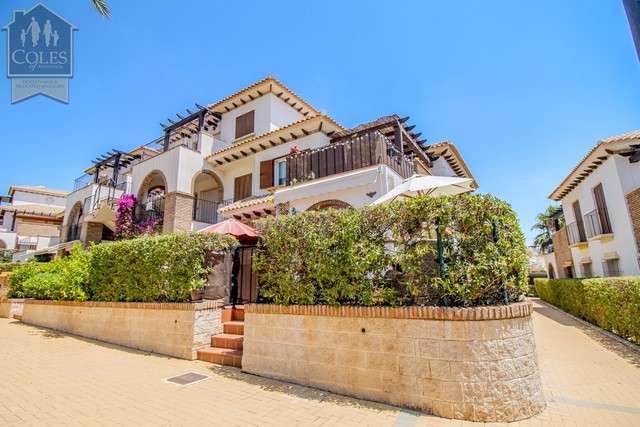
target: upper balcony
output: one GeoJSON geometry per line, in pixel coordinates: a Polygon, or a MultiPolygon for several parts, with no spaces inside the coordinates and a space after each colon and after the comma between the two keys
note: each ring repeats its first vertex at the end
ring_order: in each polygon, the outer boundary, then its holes
{"type": "Polygon", "coordinates": [[[403,178],[409,178],[414,172],[414,165],[412,157],[404,155],[398,148],[379,132],[370,132],[353,138],[331,144],[315,149],[291,155],[286,158],[286,183],[290,185],[304,181],[322,178],[333,175],[379,165],[386,165],[396,172],[403,178]]]}
{"type": "Polygon", "coordinates": [[[582,246],[587,245],[587,239],[582,221],[576,221],[578,222],[573,222],[567,225],[566,228],[568,237],[568,241],[570,246],[576,245],[577,246],[582,246]]]}
{"type": "Polygon", "coordinates": [[[613,237],[613,232],[606,207],[601,209],[597,209],[590,212],[584,216],[587,238],[590,239],[595,239],[599,240],[611,238],[613,237]]]}

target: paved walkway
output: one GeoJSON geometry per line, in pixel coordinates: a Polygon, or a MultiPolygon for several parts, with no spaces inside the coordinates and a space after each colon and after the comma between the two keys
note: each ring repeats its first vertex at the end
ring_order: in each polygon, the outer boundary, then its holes
{"type": "MultiPolygon", "coordinates": [[[[245,374],[235,369],[153,355],[26,325],[13,320],[0,319],[0,425],[167,425],[282,426],[297,425],[312,426],[329,425],[352,426],[476,426],[481,424],[441,419],[389,406],[350,398],[245,374]],[[210,375],[209,379],[187,387],[178,387],[162,380],[188,372],[210,375]]],[[[534,300],[534,322],[545,393],[549,408],[538,417],[508,425],[521,426],[640,426],[640,352],[616,341],[541,302],[534,300]]]]}

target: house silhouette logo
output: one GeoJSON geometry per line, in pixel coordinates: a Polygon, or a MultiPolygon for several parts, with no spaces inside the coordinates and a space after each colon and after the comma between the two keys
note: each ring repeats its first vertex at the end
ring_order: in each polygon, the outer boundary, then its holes
{"type": "Polygon", "coordinates": [[[3,28],[7,33],[7,76],[12,80],[12,104],[39,94],[43,94],[57,100],[68,103],[68,80],[73,77],[73,35],[77,28],[44,5],[40,3],[29,10],[13,10],[13,20],[3,28]]]}

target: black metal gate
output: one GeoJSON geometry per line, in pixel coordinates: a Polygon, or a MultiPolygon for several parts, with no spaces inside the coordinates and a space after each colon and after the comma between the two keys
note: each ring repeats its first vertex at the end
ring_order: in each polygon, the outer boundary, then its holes
{"type": "Polygon", "coordinates": [[[241,245],[234,250],[233,259],[231,293],[230,298],[231,302],[234,306],[237,304],[252,303],[258,301],[258,277],[257,273],[252,266],[252,260],[256,249],[256,245],[241,245]]]}

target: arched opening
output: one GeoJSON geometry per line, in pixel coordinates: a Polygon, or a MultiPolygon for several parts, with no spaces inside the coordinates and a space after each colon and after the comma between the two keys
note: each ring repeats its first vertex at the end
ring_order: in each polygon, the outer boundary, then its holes
{"type": "Polygon", "coordinates": [[[163,218],[164,214],[165,195],[167,188],[166,180],[163,173],[159,171],[153,171],[145,177],[138,192],[137,199],[138,205],[136,209],[136,215],[140,221],[155,221],[163,218]]]}
{"type": "Polygon", "coordinates": [[[192,184],[192,193],[194,196],[193,220],[200,222],[212,224],[217,223],[219,218],[218,213],[218,209],[222,203],[223,191],[223,183],[217,175],[210,171],[203,170],[197,173],[194,178],[192,184]]]}
{"type": "Polygon", "coordinates": [[[81,226],[82,224],[83,206],[80,202],[76,202],[73,206],[70,213],[67,224],[68,226],[67,242],[81,239],[80,238],[81,226]]]}
{"type": "Polygon", "coordinates": [[[5,249],[7,248],[7,244],[2,240],[0,238],[0,249],[5,249]]]}
{"type": "Polygon", "coordinates": [[[552,264],[549,264],[548,269],[548,277],[551,279],[555,279],[555,275],[554,268],[552,264]]]}
{"type": "Polygon", "coordinates": [[[330,199],[332,200],[327,200],[313,204],[313,205],[306,210],[310,211],[318,211],[328,209],[346,209],[350,207],[349,203],[334,199],[330,199]]]}

